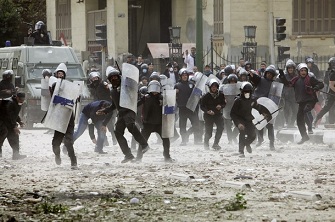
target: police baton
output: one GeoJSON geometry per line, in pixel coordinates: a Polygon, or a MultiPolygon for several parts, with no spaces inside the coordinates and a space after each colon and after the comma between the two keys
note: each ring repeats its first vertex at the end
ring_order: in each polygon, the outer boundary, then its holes
{"type": "Polygon", "coordinates": [[[335,94],[333,94],[317,89],[315,89],[311,86],[307,86],[307,88],[310,88],[314,90],[328,95],[335,96],[335,94]]]}
{"type": "MultiPolygon", "coordinates": [[[[270,114],[272,117],[272,113],[273,114],[277,112],[283,108],[284,107],[281,107],[271,113],[270,114]]],[[[265,120],[267,119],[265,118],[263,118],[263,119],[259,121],[255,124],[254,123],[255,126],[259,124],[265,120]]]]}
{"type": "Polygon", "coordinates": [[[115,61],[117,67],[120,73],[121,76],[122,74],[122,73],[117,61],[115,61]]]}

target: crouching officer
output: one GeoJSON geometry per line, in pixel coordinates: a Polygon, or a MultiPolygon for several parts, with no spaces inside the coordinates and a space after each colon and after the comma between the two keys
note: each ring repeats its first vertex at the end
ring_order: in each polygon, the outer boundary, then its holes
{"type": "Polygon", "coordinates": [[[21,109],[21,105],[22,105],[25,99],[25,93],[17,93],[17,95],[13,95],[9,100],[3,100],[3,103],[1,104],[0,113],[0,157],[2,157],[2,147],[5,139],[7,138],[9,144],[13,150],[13,154],[12,159],[15,160],[26,158],[26,155],[21,155],[19,152],[20,147],[19,144],[19,137],[20,131],[18,127],[19,124],[22,128],[24,125],[19,116],[19,113],[21,109]]]}

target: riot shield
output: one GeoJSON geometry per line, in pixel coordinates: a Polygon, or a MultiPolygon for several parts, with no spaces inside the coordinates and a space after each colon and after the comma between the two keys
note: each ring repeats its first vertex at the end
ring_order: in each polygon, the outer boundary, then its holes
{"type": "Polygon", "coordinates": [[[223,117],[226,119],[231,119],[230,114],[231,109],[234,103],[235,98],[240,92],[240,83],[235,83],[233,84],[227,84],[221,85],[220,90],[224,95],[226,100],[226,105],[223,109],[223,117]]]}
{"type": "Polygon", "coordinates": [[[259,97],[261,98],[257,99],[257,103],[267,109],[271,116],[272,117],[270,121],[265,120],[263,115],[259,113],[257,109],[252,108],[252,114],[254,117],[253,122],[256,128],[259,130],[263,129],[268,123],[274,123],[274,121],[276,117],[278,114],[278,106],[270,99],[266,97],[259,97]]]}
{"type": "Polygon", "coordinates": [[[81,99],[83,99],[82,97],[84,97],[84,81],[83,81],[76,80],[72,82],[80,86],[80,96],[81,98],[76,102],[73,108],[73,110],[75,117],[75,123],[77,124],[79,121],[80,115],[82,108],[81,99]]]}
{"type": "Polygon", "coordinates": [[[284,85],[283,83],[273,81],[271,85],[271,86],[268,97],[278,105],[279,105],[280,99],[281,98],[284,85]]]}
{"type": "Polygon", "coordinates": [[[174,137],[175,114],[176,98],[176,90],[174,89],[167,89],[162,93],[163,97],[162,114],[162,138],[170,138],[174,137]]]}
{"type": "Polygon", "coordinates": [[[44,123],[45,127],[64,133],[65,133],[75,105],[77,99],[80,94],[80,85],[71,82],[66,80],[57,79],[56,85],[54,91],[44,123]]]}
{"type": "Polygon", "coordinates": [[[49,77],[46,77],[41,79],[41,109],[42,111],[46,111],[48,110],[51,99],[51,97],[49,89],[49,77]]]}
{"type": "Polygon", "coordinates": [[[194,112],[200,100],[201,96],[202,96],[205,89],[205,85],[208,79],[208,77],[200,73],[201,75],[202,76],[197,76],[197,80],[192,92],[187,102],[186,107],[192,111],[194,112]]]}
{"type": "Polygon", "coordinates": [[[137,112],[137,107],[138,93],[137,95],[138,89],[139,71],[137,67],[133,65],[127,63],[123,63],[122,66],[121,86],[120,97],[120,106],[134,111],[136,114],[137,112]]]}

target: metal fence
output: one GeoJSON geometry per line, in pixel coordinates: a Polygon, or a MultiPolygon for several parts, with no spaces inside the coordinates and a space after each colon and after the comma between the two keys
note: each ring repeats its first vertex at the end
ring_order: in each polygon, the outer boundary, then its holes
{"type": "MultiPolygon", "coordinates": [[[[204,50],[203,56],[204,54],[204,64],[207,65],[207,64],[213,67],[213,71],[217,71],[219,68],[221,64],[230,65],[228,64],[238,65],[239,61],[242,56],[232,56],[224,58],[218,53],[219,49],[216,47],[206,47],[208,48],[204,50]]],[[[328,62],[330,57],[335,57],[335,53],[334,55],[324,56],[311,55],[295,56],[291,56],[290,60],[291,59],[297,64],[302,63],[300,62],[305,62],[306,57],[312,57],[314,61],[314,62],[318,67],[320,71],[324,73],[328,68],[328,62]]],[[[260,68],[260,64],[264,61],[269,65],[270,65],[270,55],[256,55],[256,63],[254,69],[256,69],[260,68]]],[[[277,60],[275,65],[279,68],[284,68],[285,66],[286,61],[278,62],[277,63],[277,60]]]]}

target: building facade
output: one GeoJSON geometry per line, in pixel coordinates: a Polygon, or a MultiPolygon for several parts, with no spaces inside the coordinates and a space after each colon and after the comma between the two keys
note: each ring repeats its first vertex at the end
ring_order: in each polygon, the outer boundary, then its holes
{"type": "MultiPolygon", "coordinates": [[[[242,57],[243,45],[245,41],[244,26],[256,26],[257,55],[274,61],[277,54],[277,45],[290,47],[290,56],[312,56],[316,57],[334,55],[335,41],[335,1],[329,0],[202,0],[201,5],[203,17],[203,42],[204,50],[211,46],[211,41],[216,49],[216,53],[223,58],[234,57],[242,57]],[[274,41],[276,35],[275,24],[276,18],[286,18],[286,39],[279,42],[274,41]]],[[[117,58],[121,55],[127,53],[145,56],[151,54],[146,43],[168,43],[170,40],[168,26],[181,26],[180,42],[185,43],[196,43],[196,14],[197,0],[191,0],[72,0],[47,0],[47,27],[54,34],[52,38],[65,40],[67,44],[72,46],[77,52],[86,51],[99,51],[100,47],[95,40],[95,25],[102,24],[107,24],[107,50],[109,58],[117,58]]]]}

